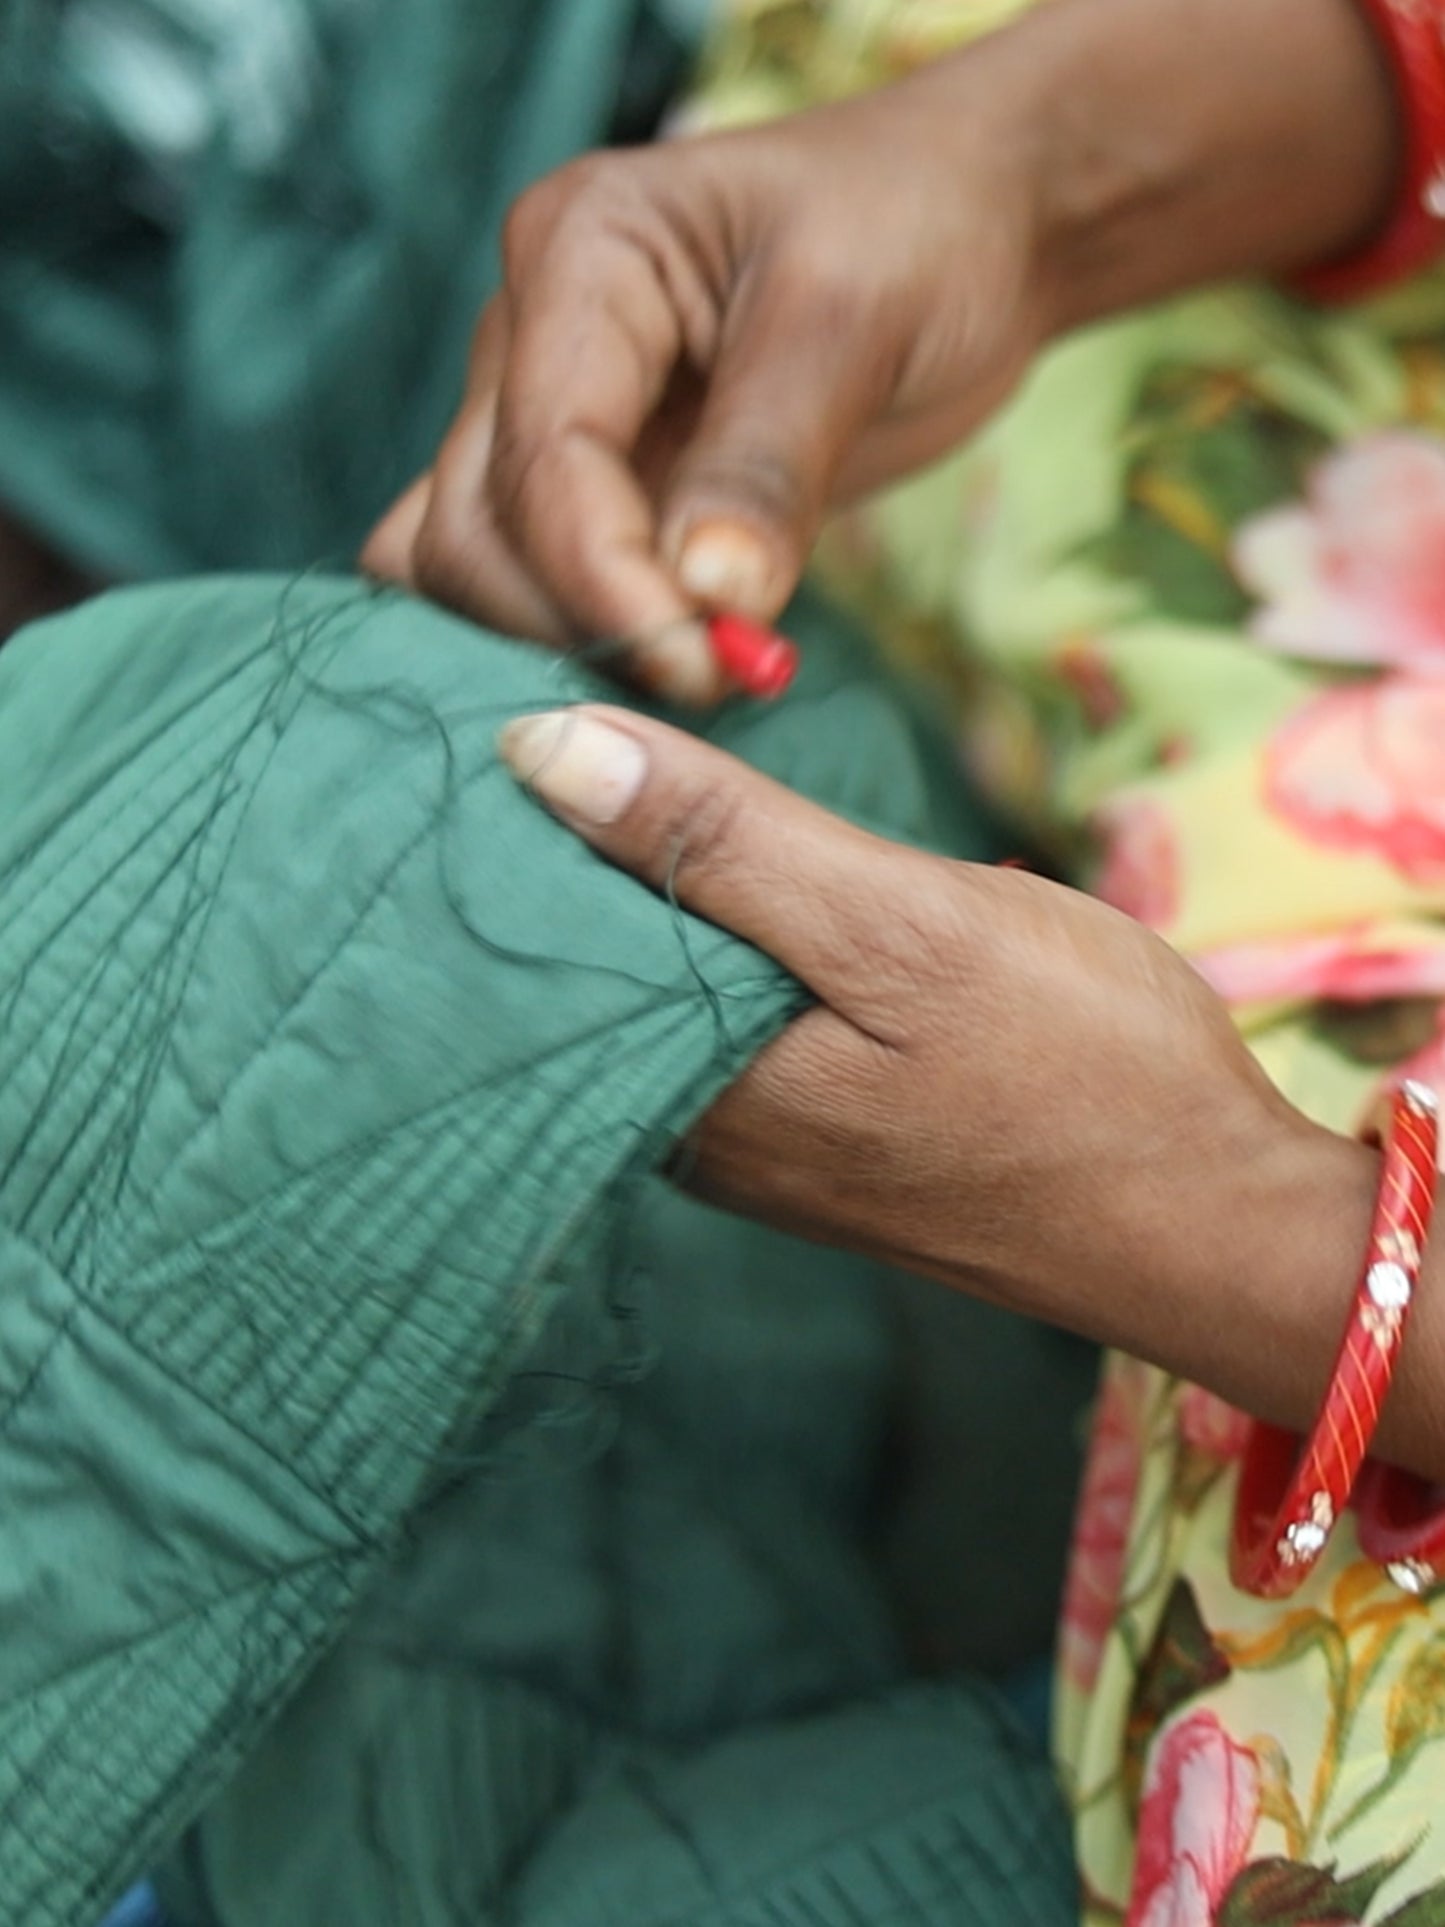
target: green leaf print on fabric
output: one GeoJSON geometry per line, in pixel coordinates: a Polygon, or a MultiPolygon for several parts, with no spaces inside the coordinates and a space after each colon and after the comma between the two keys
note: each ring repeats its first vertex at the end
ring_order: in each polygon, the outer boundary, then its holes
{"type": "Polygon", "coordinates": [[[1240,375],[1216,371],[1164,368],[1145,382],[1139,415],[1131,430],[1132,454],[1127,477],[1127,506],[1114,528],[1087,548],[1088,558],[1145,587],[1152,613],[1194,623],[1237,624],[1246,615],[1250,600],[1230,561],[1231,534],[1242,521],[1299,495],[1304,475],[1326,446],[1313,430],[1265,403],[1240,375]]]}
{"type": "Polygon", "coordinates": [[[1379,1923],[1379,1927],[1445,1927],[1445,1880],[1419,1893],[1379,1923]]]}
{"type": "Polygon", "coordinates": [[[1333,1927],[1334,1923],[1362,1923],[1379,1889],[1407,1857],[1400,1855],[1378,1861],[1342,1881],[1333,1866],[1317,1867],[1283,1859],[1266,1859],[1251,1863],[1240,1872],[1226,1894],[1217,1916],[1218,1927],[1333,1927]]]}
{"type": "Polygon", "coordinates": [[[1392,1691],[1387,1716],[1387,1743],[1392,1759],[1416,1753],[1422,1746],[1445,1737],[1445,1630],[1440,1630],[1416,1652],[1392,1691]]]}
{"type": "Polygon", "coordinates": [[[1445,1631],[1436,1631],[1412,1656],[1391,1691],[1385,1718],[1385,1739],[1389,1762],[1383,1774],[1356,1800],[1333,1830],[1333,1837],[1340,1836],[1381,1805],[1409,1773],[1422,1749],[1445,1738],[1445,1631]]]}
{"type": "Polygon", "coordinates": [[[1127,1723],[1124,1775],[1132,1804],[1137,1802],[1144,1778],[1149,1743],[1170,1716],[1182,1706],[1230,1677],[1232,1665],[1212,1639],[1191,1586],[1181,1578],[1175,1585],[1147,1661],[1140,1670],[1137,1689],[1127,1723]]]}
{"type": "Polygon", "coordinates": [[[1439,1002],[1432,998],[1398,998],[1364,1004],[1322,1003],[1308,1020],[1311,1032],[1353,1062],[1371,1066],[1393,1067],[1427,1046],[1436,1034],[1439,1002]]]}

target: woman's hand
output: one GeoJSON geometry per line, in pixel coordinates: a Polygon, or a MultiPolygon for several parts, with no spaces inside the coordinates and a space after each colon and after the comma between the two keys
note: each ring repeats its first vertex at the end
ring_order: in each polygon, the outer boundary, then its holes
{"type": "Polygon", "coordinates": [[[1389,195],[1396,149],[1389,78],[1352,0],[1050,0],[1007,29],[885,91],[745,132],[587,158],[542,181],[519,200],[506,231],[504,285],[477,328],[466,397],[434,466],[377,527],[364,564],[500,629],[563,644],[577,637],[626,639],[636,680],[672,700],[706,702],[722,692],[696,616],[719,607],[770,620],[789,597],[826,510],[939,456],[1001,402],[1045,339],[1080,322],[1222,274],[1293,266],[1348,246],[1377,218],[1389,195]]]}
{"type": "MultiPolygon", "coordinates": [[[[702,1120],[682,1176],[713,1201],[825,1242],[844,1244],[1145,1356],[1262,1416],[1303,1429],[1324,1387],[1367,1240],[1377,1165],[1372,1152],[1311,1124],[1280,1097],[1242,1045],[1221,1003],[1183,960],[1145,929],[1086,896],[1017,871],[948,862],[869,837],[696,739],[620,710],[582,708],[514,723],[502,741],[508,763],[552,809],[607,857],[781,960],[818,998],[702,1120]]],[[[1445,1306],[1438,1290],[1419,1309],[1383,1440],[1417,1470],[1445,1471],[1445,1401],[1439,1398],[1445,1306]]]]}
{"type": "Polygon", "coordinates": [[[631,639],[636,679],[670,698],[704,703],[721,693],[696,614],[718,607],[769,620],[788,600],[827,508],[936,457],[1009,390],[1040,341],[1044,324],[1034,279],[1031,129],[1002,124],[995,104],[935,71],[899,88],[749,132],[589,157],[545,180],[519,200],[506,228],[505,286],[477,328],[466,399],[433,469],[395,508],[370,539],[365,565],[497,627],[559,643],[583,636],[631,639]]]}

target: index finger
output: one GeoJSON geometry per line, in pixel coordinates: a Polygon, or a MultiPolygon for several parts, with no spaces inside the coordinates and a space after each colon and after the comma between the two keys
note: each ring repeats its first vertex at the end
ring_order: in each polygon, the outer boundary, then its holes
{"type": "Polygon", "coordinates": [[[665,655],[669,693],[701,701],[715,700],[722,685],[695,610],[659,556],[657,516],[634,467],[633,453],[684,352],[684,322],[645,248],[602,222],[581,234],[565,219],[551,243],[513,292],[514,337],[498,395],[495,437],[488,478],[494,511],[531,569],[581,634],[635,641],[637,673],[656,684],[659,647],[665,655]]]}

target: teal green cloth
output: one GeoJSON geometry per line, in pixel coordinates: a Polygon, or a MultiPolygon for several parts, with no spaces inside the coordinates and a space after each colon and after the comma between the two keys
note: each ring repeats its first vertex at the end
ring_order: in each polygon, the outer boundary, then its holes
{"type": "MultiPolygon", "coordinates": [[[[169,1882],[186,1920],[295,1927],[516,1923],[1053,1923],[1073,1918],[1067,1830],[1044,1765],[1021,1748],[981,1688],[902,1685],[903,1656],[864,1551],[894,1378],[884,1281],[874,1268],[738,1230],[660,1191],[647,1174],[701,1108],[801,1004],[777,966],[601,863],[519,792],[494,759],[502,719],[600,688],[585,672],[353,582],[248,578],[128,591],[26,632],[0,655],[0,1826],[0,1892],[25,1927],[84,1927],[199,1815],[169,1882]]],[[[956,850],[980,844],[945,757],[854,643],[816,633],[794,698],[718,722],[723,741],[859,819],[956,850]]]]}
{"type": "Polygon", "coordinates": [[[498,234],[508,203],[531,180],[606,136],[620,113],[639,135],[685,67],[684,14],[650,0],[159,0],[5,0],[0,30],[0,502],[100,577],[128,578],[209,568],[296,567],[353,556],[374,516],[430,459],[461,392],[471,327],[498,274],[498,234]]]}

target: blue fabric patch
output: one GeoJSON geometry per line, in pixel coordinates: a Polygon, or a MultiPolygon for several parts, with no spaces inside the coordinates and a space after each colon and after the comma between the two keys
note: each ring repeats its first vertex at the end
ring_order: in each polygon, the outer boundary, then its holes
{"type": "Polygon", "coordinates": [[[150,1886],[142,1886],[132,1891],[102,1923],[102,1927],[166,1927],[154,1893],[150,1886]]]}

